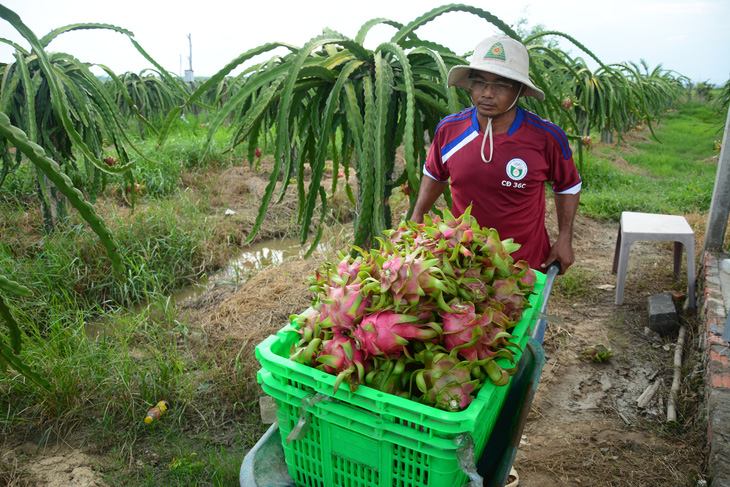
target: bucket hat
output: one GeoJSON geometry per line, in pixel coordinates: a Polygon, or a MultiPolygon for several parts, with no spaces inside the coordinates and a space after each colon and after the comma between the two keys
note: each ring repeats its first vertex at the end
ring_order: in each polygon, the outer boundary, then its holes
{"type": "Polygon", "coordinates": [[[509,36],[493,36],[485,39],[478,44],[473,54],[469,65],[456,65],[449,71],[447,79],[447,87],[456,86],[469,90],[468,77],[471,69],[494,74],[519,82],[524,85],[523,92],[524,96],[531,96],[543,101],[545,97],[544,93],[529,80],[529,56],[527,50],[523,44],[509,36]]]}

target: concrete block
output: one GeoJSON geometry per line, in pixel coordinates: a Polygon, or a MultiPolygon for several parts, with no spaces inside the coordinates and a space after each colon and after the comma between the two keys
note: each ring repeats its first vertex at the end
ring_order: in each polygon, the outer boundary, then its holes
{"type": "Polygon", "coordinates": [[[648,327],[652,330],[664,335],[678,331],[680,324],[680,320],[673,300],[672,293],[667,292],[653,295],[649,297],[649,312],[648,327]]]}

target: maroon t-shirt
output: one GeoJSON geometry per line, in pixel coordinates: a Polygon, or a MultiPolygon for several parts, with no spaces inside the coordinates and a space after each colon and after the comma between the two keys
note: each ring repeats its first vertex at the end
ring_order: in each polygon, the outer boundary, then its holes
{"type": "MultiPolygon", "coordinates": [[[[476,107],[472,107],[442,120],[437,128],[424,168],[424,174],[440,182],[450,181],[453,204],[452,212],[458,217],[471,203],[473,215],[482,227],[496,228],[502,240],[512,238],[522,247],[512,255],[515,260],[527,260],[532,268],[538,268],[549,252],[550,243],[545,224],[545,182],[551,182],[555,193],[574,194],[580,192],[581,180],[572,158],[572,152],[564,132],[557,126],[518,106],[515,120],[507,133],[493,135],[493,156],[491,162],[484,163],[480,154],[484,133],[479,131],[476,107]]],[[[488,139],[483,149],[487,158],[490,150],[488,139]]]]}

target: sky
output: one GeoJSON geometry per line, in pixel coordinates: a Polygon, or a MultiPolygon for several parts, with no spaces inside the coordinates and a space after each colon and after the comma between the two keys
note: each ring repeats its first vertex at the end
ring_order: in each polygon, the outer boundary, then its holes
{"type": "MultiPolygon", "coordinates": [[[[164,68],[182,76],[190,66],[190,47],[192,43],[192,66],[195,76],[210,77],[242,53],[268,42],[283,42],[300,46],[329,28],[353,39],[363,24],[372,19],[382,17],[402,23],[408,23],[434,8],[447,4],[448,0],[367,0],[360,2],[321,0],[300,1],[284,0],[242,1],[204,0],[196,3],[162,0],[111,2],[80,0],[0,0],[1,4],[18,14],[27,27],[39,38],[56,28],[77,23],[102,23],[115,25],[132,31],[137,42],[164,68]]],[[[505,0],[495,1],[464,2],[486,10],[513,27],[524,18],[528,27],[540,24],[549,30],[564,32],[582,43],[606,64],[645,61],[651,70],[660,65],[664,70],[672,70],[693,80],[721,84],[730,79],[730,0],[614,0],[610,2],[591,0],[505,0]]],[[[129,71],[137,73],[152,66],[137,51],[125,36],[109,30],[82,30],[62,34],[49,45],[48,50],[66,52],[85,62],[105,64],[118,74],[129,71]]],[[[470,51],[485,37],[498,33],[492,24],[470,13],[450,12],[419,28],[416,33],[420,38],[441,44],[460,54],[470,51]]],[[[395,33],[395,28],[383,25],[370,30],[364,45],[371,50],[395,33]]],[[[0,38],[9,39],[29,49],[29,43],[6,21],[0,18],[0,38]]],[[[13,49],[0,43],[0,62],[14,62],[13,49]]],[[[589,57],[573,45],[561,41],[561,47],[575,56],[589,57]]]]}

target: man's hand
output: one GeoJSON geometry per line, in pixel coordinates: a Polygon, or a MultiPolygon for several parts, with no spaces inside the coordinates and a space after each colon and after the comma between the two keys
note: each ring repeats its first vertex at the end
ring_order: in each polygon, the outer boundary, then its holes
{"type": "Polygon", "coordinates": [[[411,218],[411,220],[417,223],[423,223],[425,214],[428,213],[432,206],[444,191],[449,183],[436,181],[430,177],[426,176],[422,178],[418,197],[411,218]]]}
{"type": "Polygon", "coordinates": [[[573,251],[571,238],[567,237],[562,238],[559,236],[552,246],[548,255],[544,262],[540,266],[544,271],[552,262],[557,261],[561,263],[561,270],[559,274],[564,274],[569,267],[574,263],[575,258],[574,251],[573,251]]]}
{"type": "Polygon", "coordinates": [[[569,267],[574,263],[575,259],[572,245],[573,223],[578,208],[580,193],[574,194],[558,194],[554,194],[558,224],[558,237],[551,247],[550,251],[546,259],[541,265],[541,269],[547,269],[548,265],[557,260],[562,263],[560,274],[564,274],[569,267]]]}

